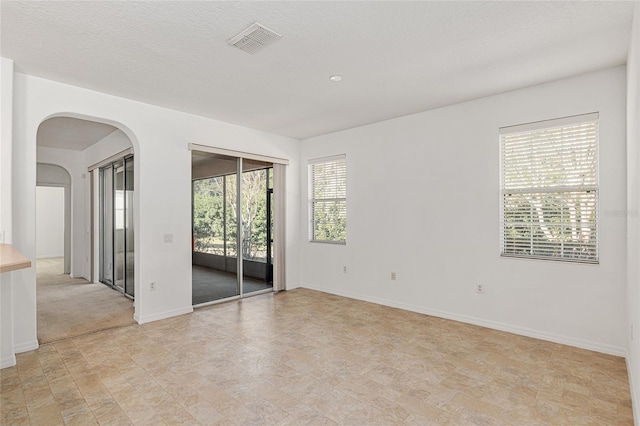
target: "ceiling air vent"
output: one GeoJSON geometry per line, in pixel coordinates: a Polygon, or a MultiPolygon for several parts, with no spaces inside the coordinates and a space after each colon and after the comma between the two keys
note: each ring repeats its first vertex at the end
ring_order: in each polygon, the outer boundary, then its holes
{"type": "Polygon", "coordinates": [[[281,38],[281,35],[271,30],[256,22],[240,33],[228,41],[228,44],[246,52],[252,54],[256,53],[265,47],[281,38]]]}

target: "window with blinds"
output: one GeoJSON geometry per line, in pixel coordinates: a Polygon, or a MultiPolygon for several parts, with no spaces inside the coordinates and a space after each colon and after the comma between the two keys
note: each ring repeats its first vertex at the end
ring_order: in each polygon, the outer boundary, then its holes
{"type": "Polygon", "coordinates": [[[501,237],[502,255],[507,256],[598,263],[598,114],[595,113],[510,127],[500,128],[502,165],[501,188],[502,194],[501,237]]]}
{"type": "Polygon", "coordinates": [[[309,215],[310,219],[309,238],[312,242],[346,243],[346,159],[345,155],[313,160],[309,161],[309,215]]]}

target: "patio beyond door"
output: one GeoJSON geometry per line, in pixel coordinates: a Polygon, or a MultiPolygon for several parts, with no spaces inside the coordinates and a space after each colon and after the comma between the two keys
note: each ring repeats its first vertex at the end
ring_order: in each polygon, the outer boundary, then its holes
{"type": "Polygon", "coordinates": [[[273,223],[272,219],[273,167],[272,163],[206,152],[192,151],[192,229],[193,233],[192,262],[192,302],[195,306],[266,292],[273,291],[273,223]]]}

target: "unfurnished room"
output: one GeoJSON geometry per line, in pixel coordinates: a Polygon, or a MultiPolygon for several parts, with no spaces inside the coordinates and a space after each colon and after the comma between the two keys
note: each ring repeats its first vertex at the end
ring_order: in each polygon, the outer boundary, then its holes
{"type": "Polygon", "coordinates": [[[640,425],[640,1],[22,1],[0,0],[0,408],[3,425],[225,425],[229,424],[300,425],[640,425]]]}

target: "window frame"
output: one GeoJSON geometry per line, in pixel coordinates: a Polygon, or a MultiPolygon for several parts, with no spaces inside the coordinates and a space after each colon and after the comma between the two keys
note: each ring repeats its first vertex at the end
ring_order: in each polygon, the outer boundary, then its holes
{"type": "Polygon", "coordinates": [[[308,241],[312,243],[318,243],[342,245],[346,245],[347,237],[347,171],[346,154],[340,154],[338,155],[309,159],[307,164],[308,188],[308,241]],[[316,223],[314,214],[315,210],[315,203],[329,202],[344,203],[344,240],[326,239],[318,239],[315,234],[316,228],[316,223]],[[315,192],[315,182],[314,178],[313,167],[320,164],[336,163],[337,162],[344,162],[344,197],[322,198],[314,198],[315,192]]]}
{"type": "MultiPolygon", "coordinates": [[[[601,230],[600,211],[600,193],[599,170],[600,154],[599,141],[599,112],[590,113],[499,128],[500,189],[500,216],[499,220],[500,242],[500,257],[507,258],[541,260],[570,263],[593,264],[600,264],[600,254],[599,247],[601,230]],[[560,255],[520,254],[505,252],[507,240],[506,235],[507,223],[505,215],[506,196],[514,193],[529,194],[539,194],[543,193],[556,194],[560,196],[572,193],[583,193],[587,195],[593,192],[593,204],[593,227],[591,234],[594,239],[593,246],[593,257],[570,257],[561,251],[560,255]],[[595,137],[588,143],[593,143],[594,155],[594,176],[589,176],[594,179],[595,184],[583,184],[548,186],[536,186],[532,184],[522,189],[505,188],[505,136],[548,131],[573,126],[591,124],[595,124],[595,137]]],[[[532,252],[536,249],[541,250],[545,246],[535,242],[533,235],[528,249],[532,252]]],[[[560,208],[564,209],[566,205],[562,204],[560,208]]],[[[536,229],[532,224],[530,230],[536,229]]],[[[547,225],[553,222],[542,222],[547,225]]],[[[566,225],[565,221],[560,225],[566,225]]]]}

